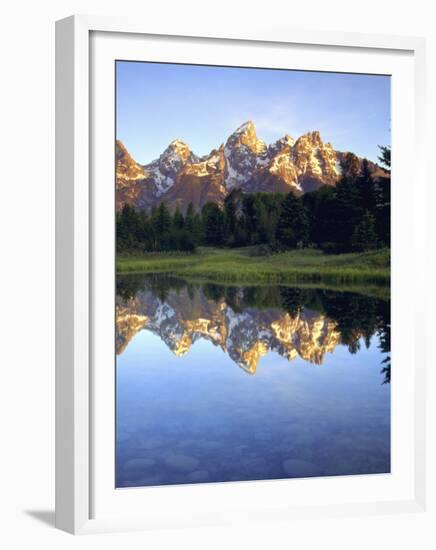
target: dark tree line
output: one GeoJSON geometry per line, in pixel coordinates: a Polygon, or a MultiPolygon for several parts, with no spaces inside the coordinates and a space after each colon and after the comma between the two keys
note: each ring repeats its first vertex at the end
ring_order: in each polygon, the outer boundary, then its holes
{"type": "Polygon", "coordinates": [[[364,251],[390,245],[390,177],[382,177],[372,178],[368,163],[365,159],[359,172],[346,172],[335,187],[324,186],[316,191],[306,194],[303,198],[310,220],[309,240],[327,251],[336,252],[364,251]]]}
{"type": "MultiPolygon", "coordinates": [[[[168,251],[173,250],[194,251],[197,245],[225,247],[235,247],[255,245],[266,245],[274,250],[300,248],[315,246],[329,252],[367,251],[390,244],[390,177],[373,177],[367,161],[360,162],[353,154],[346,154],[342,165],[343,176],[336,186],[324,186],[299,198],[293,193],[244,193],[239,190],[232,190],[225,199],[222,207],[212,202],[206,203],[200,212],[196,212],[191,203],[184,215],[178,207],[172,214],[163,202],[148,214],[126,204],[117,216],[117,251],[168,251]]],[[[390,149],[381,147],[382,154],[380,158],[387,170],[390,166],[390,149]]]]}
{"type": "Polygon", "coordinates": [[[158,206],[153,208],[150,214],[142,210],[137,210],[127,203],[116,217],[117,252],[132,251],[164,251],[177,250],[194,251],[195,246],[199,244],[202,231],[201,216],[194,211],[194,206],[190,205],[185,216],[178,209],[172,214],[163,202],[158,206]]]}

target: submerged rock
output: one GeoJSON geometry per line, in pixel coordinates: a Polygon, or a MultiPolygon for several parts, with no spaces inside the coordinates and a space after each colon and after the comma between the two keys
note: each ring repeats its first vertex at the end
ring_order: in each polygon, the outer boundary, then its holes
{"type": "Polygon", "coordinates": [[[181,454],[175,454],[175,453],[167,456],[164,460],[165,464],[170,467],[180,471],[189,472],[193,471],[197,468],[199,464],[199,460],[193,457],[187,455],[181,454]]]}
{"type": "Polygon", "coordinates": [[[128,460],[124,465],[124,469],[131,470],[140,470],[149,468],[155,464],[156,462],[154,459],[150,458],[135,458],[128,460]]]}

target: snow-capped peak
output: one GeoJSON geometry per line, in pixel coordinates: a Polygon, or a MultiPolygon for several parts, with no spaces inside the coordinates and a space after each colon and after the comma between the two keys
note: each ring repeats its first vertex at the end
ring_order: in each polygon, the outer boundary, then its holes
{"type": "Polygon", "coordinates": [[[322,139],[319,130],[314,130],[316,131],[310,131],[302,135],[299,139],[300,140],[308,141],[309,142],[313,145],[318,145],[323,144],[323,140],[322,139]]]}
{"type": "Polygon", "coordinates": [[[247,132],[255,132],[255,128],[254,123],[250,120],[248,120],[238,127],[233,133],[235,134],[239,134],[247,132]]]}
{"type": "Polygon", "coordinates": [[[246,149],[254,155],[262,155],[266,153],[267,147],[263,141],[257,137],[256,131],[253,122],[249,120],[240,126],[231,134],[226,143],[226,149],[232,148],[234,149],[241,148],[246,149]]]}
{"type": "MultiPolygon", "coordinates": [[[[158,159],[142,167],[132,159],[123,144],[117,140],[117,210],[127,202],[141,208],[147,209],[162,200],[167,201],[169,205],[181,200],[187,205],[191,200],[196,208],[201,208],[208,199],[222,204],[227,193],[234,188],[251,192],[262,191],[287,192],[290,186],[302,193],[316,189],[322,185],[335,185],[341,176],[341,161],[343,153],[336,151],[329,142],[323,142],[319,131],[309,131],[295,140],[288,133],[269,146],[257,137],[255,126],[251,120],[247,120],[232,133],[223,145],[200,158],[195,155],[184,141],[177,139],[172,140],[158,159]]],[[[377,165],[373,165],[373,170],[378,169],[377,165]]]]}
{"type": "Polygon", "coordinates": [[[186,143],[179,139],[175,139],[170,143],[161,156],[160,159],[165,158],[176,156],[181,159],[183,163],[187,161],[192,154],[190,148],[186,143]]]}
{"type": "Polygon", "coordinates": [[[295,139],[288,134],[285,134],[279,141],[282,143],[291,147],[295,144],[295,139]]]}

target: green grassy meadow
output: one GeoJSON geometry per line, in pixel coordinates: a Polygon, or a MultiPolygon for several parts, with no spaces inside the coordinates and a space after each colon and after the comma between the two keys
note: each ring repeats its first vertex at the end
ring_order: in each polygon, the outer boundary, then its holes
{"type": "Polygon", "coordinates": [[[147,253],[140,255],[117,256],[117,273],[166,273],[183,277],[229,283],[312,283],[334,285],[352,284],[365,286],[372,285],[388,286],[390,278],[390,249],[382,249],[365,253],[327,254],[315,249],[296,250],[264,256],[253,256],[252,247],[229,249],[223,249],[208,247],[200,247],[195,254],[177,253],[147,253]]]}

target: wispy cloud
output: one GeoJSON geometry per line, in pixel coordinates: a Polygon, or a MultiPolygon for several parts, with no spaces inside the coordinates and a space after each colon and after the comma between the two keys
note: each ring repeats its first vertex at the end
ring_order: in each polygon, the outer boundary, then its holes
{"type": "Polygon", "coordinates": [[[129,150],[138,161],[145,163],[159,156],[170,140],[177,137],[186,141],[197,154],[205,154],[228,138],[229,134],[248,119],[254,122],[259,137],[269,144],[287,133],[296,138],[308,131],[319,130],[324,140],[332,143],[335,148],[353,151],[360,155],[375,159],[378,143],[389,143],[390,95],[389,78],[360,75],[341,75],[292,71],[256,70],[162,64],[133,63],[121,63],[117,69],[117,136],[129,143],[129,150]]]}
{"type": "Polygon", "coordinates": [[[270,103],[262,102],[264,104],[247,102],[240,108],[227,117],[224,125],[228,128],[235,128],[247,120],[252,120],[255,125],[258,136],[268,141],[282,136],[287,133],[291,134],[297,132],[300,125],[291,101],[276,100],[272,99],[270,103]]]}

